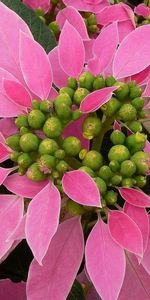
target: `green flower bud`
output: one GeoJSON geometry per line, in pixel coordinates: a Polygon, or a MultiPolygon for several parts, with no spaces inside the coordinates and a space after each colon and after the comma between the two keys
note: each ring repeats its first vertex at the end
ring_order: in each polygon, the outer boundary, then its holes
{"type": "Polygon", "coordinates": [[[112,161],[112,160],[115,161],[121,162],[125,160],[128,160],[130,156],[130,152],[129,152],[128,148],[123,145],[116,145],[112,147],[109,152],[108,155],[109,160],[112,161]]]}
{"type": "Polygon", "coordinates": [[[136,133],[131,135],[126,138],[126,145],[132,154],[140,150],[143,150],[144,147],[147,139],[147,136],[144,134],[138,132],[136,133]]]}
{"type": "Polygon", "coordinates": [[[116,86],[119,84],[119,87],[115,92],[116,97],[121,101],[127,98],[129,94],[129,90],[130,92],[128,85],[122,82],[118,82],[118,83],[115,83],[115,87],[116,86]]]}
{"type": "Polygon", "coordinates": [[[23,126],[24,127],[28,127],[29,126],[28,121],[28,117],[25,115],[19,115],[15,120],[15,124],[17,128],[21,128],[23,126]]]}
{"type": "Polygon", "coordinates": [[[117,201],[117,193],[116,193],[112,190],[108,191],[107,191],[104,197],[104,201],[105,200],[107,205],[114,205],[117,201]]]}
{"type": "Polygon", "coordinates": [[[128,83],[129,88],[136,87],[136,85],[137,85],[135,80],[133,80],[128,83]]]}
{"type": "Polygon", "coordinates": [[[102,123],[100,119],[94,116],[91,116],[87,117],[84,121],[82,126],[83,132],[83,137],[90,140],[91,139],[93,139],[93,137],[98,136],[102,128],[102,123]]]}
{"type": "Polygon", "coordinates": [[[61,105],[55,107],[55,111],[56,111],[58,117],[63,120],[67,120],[71,119],[72,114],[72,110],[71,110],[70,106],[64,103],[59,104],[61,105]]]}
{"type": "Polygon", "coordinates": [[[82,116],[82,112],[78,109],[72,112],[72,120],[77,120],[82,116]]]}
{"type": "Polygon", "coordinates": [[[136,152],[133,156],[132,155],[130,159],[135,163],[137,170],[137,174],[142,175],[146,175],[149,171],[149,162],[150,158],[148,154],[148,153],[141,151],[136,152]]]}
{"type": "Polygon", "coordinates": [[[32,101],[32,108],[35,109],[40,109],[40,101],[35,99],[33,100],[32,101]]]}
{"type": "Polygon", "coordinates": [[[39,139],[37,136],[31,133],[27,133],[21,136],[19,144],[20,144],[21,149],[25,152],[29,152],[36,151],[38,148],[40,140],[39,139]]]}
{"type": "Polygon", "coordinates": [[[138,112],[138,117],[143,119],[146,118],[147,115],[145,111],[143,110],[139,111],[138,112]]]}
{"type": "Polygon", "coordinates": [[[85,157],[82,162],[84,166],[86,166],[92,169],[93,170],[98,170],[103,164],[103,158],[101,154],[94,150],[92,150],[88,152],[87,153],[85,157]]]}
{"type": "Polygon", "coordinates": [[[53,102],[49,100],[43,100],[40,104],[40,110],[45,113],[50,112],[52,110],[53,106],[53,102]]]}
{"type": "Polygon", "coordinates": [[[52,171],[55,167],[56,163],[56,161],[55,157],[47,154],[45,154],[41,156],[38,160],[38,166],[39,170],[45,174],[51,173],[52,171]]]}
{"type": "Polygon", "coordinates": [[[10,154],[10,158],[13,162],[17,162],[18,160],[18,158],[20,154],[20,152],[15,151],[10,154]]]}
{"type": "Polygon", "coordinates": [[[75,104],[80,105],[80,104],[85,97],[89,94],[89,91],[87,89],[83,88],[77,88],[77,90],[75,91],[73,99],[75,104]]]}
{"type": "Polygon", "coordinates": [[[102,75],[99,75],[94,79],[93,84],[93,90],[97,90],[105,87],[105,81],[102,75]]]}
{"type": "Polygon", "coordinates": [[[109,166],[112,172],[116,172],[120,170],[120,163],[119,165],[118,161],[110,161],[109,166]]]}
{"type": "Polygon", "coordinates": [[[25,175],[26,171],[26,169],[22,167],[20,167],[19,166],[18,171],[19,176],[21,176],[25,175]]]}
{"type": "Polygon", "coordinates": [[[63,160],[65,157],[65,151],[63,149],[59,149],[55,152],[54,156],[58,159],[63,160]]]}
{"type": "Polygon", "coordinates": [[[18,158],[18,165],[23,168],[28,168],[33,162],[33,160],[31,156],[29,155],[31,154],[25,153],[21,154],[18,158]]]}
{"type": "Polygon", "coordinates": [[[15,151],[19,151],[18,152],[21,150],[20,145],[19,141],[20,143],[20,135],[16,134],[17,135],[13,135],[11,136],[6,138],[6,143],[9,147],[15,151]]]}
{"type": "Polygon", "coordinates": [[[120,184],[122,180],[122,176],[118,174],[116,174],[113,176],[112,177],[110,181],[113,186],[118,185],[120,184]]]}
{"type": "Polygon", "coordinates": [[[38,182],[44,180],[46,177],[46,175],[42,172],[39,170],[38,163],[36,162],[32,164],[28,169],[26,174],[29,179],[33,181],[37,181],[38,182]]]}
{"type": "Polygon", "coordinates": [[[69,213],[73,215],[80,215],[84,214],[85,210],[84,210],[83,206],[71,200],[68,200],[67,203],[66,208],[69,213]]]}
{"type": "Polygon", "coordinates": [[[134,177],[136,181],[136,186],[140,188],[144,187],[146,184],[146,176],[139,175],[134,177]]]}
{"type": "Polygon", "coordinates": [[[56,168],[56,169],[60,174],[63,173],[67,172],[70,168],[70,167],[66,161],[62,160],[61,160],[57,163],[56,168]]]}
{"type": "Polygon", "coordinates": [[[142,130],[142,126],[140,122],[138,121],[133,121],[129,123],[128,124],[129,129],[136,133],[137,132],[141,132],[142,130]]]}
{"type": "Polygon", "coordinates": [[[62,133],[63,129],[62,125],[60,121],[57,117],[52,117],[48,118],[44,125],[43,130],[44,134],[48,137],[51,138],[55,138],[59,137],[62,133]]]}
{"type": "Polygon", "coordinates": [[[134,98],[131,102],[131,103],[136,109],[137,110],[141,110],[144,106],[144,98],[140,97],[136,97],[138,98],[134,98]]]}
{"type": "Polygon", "coordinates": [[[60,28],[58,23],[55,21],[54,21],[50,23],[49,24],[48,26],[51,31],[52,29],[52,31],[56,37],[58,36],[60,32],[60,28]]]}
{"type": "Polygon", "coordinates": [[[82,73],[79,77],[79,84],[81,88],[84,88],[91,91],[93,89],[93,85],[94,77],[90,72],[86,72],[82,73]]]}
{"type": "Polygon", "coordinates": [[[93,13],[91,13],[89,17],[87,19],[88,25],[96,25],[97,23],[96,19],[96,15],[93,13]]]}
{"type": "Polygon", "coordinates": [[[90,33],[94,33],[98,32],[98,26],[96,25],[89,25],[88,28],[88,32],[90,33]]]}
{"type": "Polygon", "coordinates": [[[40,16],[44,17],[44,10],[40,7],[38,7],[35,11],[38,16],[40,16]]]}
{"type": "Polygon", "coordinates": [[[79,157],[82,161],[84,159],[88,151],[87,149],[81,149],[81,151],[79,153],[79,157]]]}
{"type": "Polygon", "coordinates": [[[75,92],[74,89],[73,89],[69,87],[63,87],[59,90],[59,94],[63,94],[66,93],[71,97],[69,98],[73,98],[74,92],[75,92]]]}
{"type": "Polygon", "coordinates": [[[130,178],[125,178],[123,179],[121,184],[122,184],[123,187],[128,187],[129,188],[133,186],[134,186],[134,180],[133,179],[129,177],[130,178]]]}
{"type": "Polygon", "coordinates": [[[31,111],[28,116],[28,122],[31,128],[35,129],[39,129],[43,127],[41,126],[43,126],[46,119],[45,115],[39,110],[35,109],[31,111]]]}
{"type": "Polygon", "coordinates": [[[115,130],[111,133],[110,138],[110,139],[114,145],[123,144],[124,144],[125,140],[125,134],[119,130],[115,130]]]}
{"type": "Polygon", "coordinates": [[[120,171],[123,176],[130,177],[136,172],[136,166],[134,162],[130,160],[126,160],[121,163],[121,167],[120,171]]]}
{"type": "Polygon", "coordinates": [[[100,169],[98,174],[104,181],[108,182],[113,175],[112,171],[111,170],[107,165],[103,165],[100,169]]]}
{"type": "Polygon", "coordinates": [[[137,116],[137,112],[134,106],[131,105],[133,104],[127,103],[126,103],[122,105],[118,113],[120,119],[124,121],[125,122],[131,121],[135,120],[137,116]]]}
{"type": "Polygon", "coordinates": [[[56,170],[52,171],[52,175],[51,173],[53,179],[58,179],[60,176],[59,172],[56,170]]]}
{"type": "Polygon", "coordinates": [[[57,143],[52,139],[47,139],[49,138],[42,140],[39,146],[38,152],[39,150],[40,155],[46,154],[50,154],[51,155],[55,153],[55,151],[57,151],[59,147],[57,143]]]}
{"type": "Polygon", "coordinates": [[[20,135],[24,135],[23,134],[31,132],[29,128],[25,127],[22,126],[20,129],[20,135]]]}
{"type": "Polygon", "coordinates": [[[69,106],[73,105],[72,104],[72,101],[70,96],[68,95],[70,94],[64,93],[60,94],[55,98],[54,104],[55,108],[55,109],[59,107],[61,104],[65,104],[69,106]]]}
{"type": "Polygon", "coordinates": [[[141,96],[142,92],[142,89],[141,88],[137,86],[132,86],[134,87],[130,87],[130,92],[129,97],[132,99],[136,98],[141,96]]]}
{"type": "Polygon", "coordinates": [[[66,154],[72,156],[76,156],[78,153],[79,155],[79,153],[81,149],[81,143],[79,139],[73,136],[68,136],[70,137],[65,138],[63,142],[63,145],[62,146],[66,154]]]}
{"type": "Polygon", "coordinates": [[[69,77],[68,80],[68,84],[67,84],[69,88],[71,88],[75,90],[77,89],[77,80],[75,78],[71,77],[69,77]]]}
{"type": "Polygon", "coordinates": [[[92,169],[86,166],[83,166],[79,168],[79,170],[85,172],[92,177],[96,176],[95,175],[92,169]]]}
{"type": "Polygon", "coordinates": [[[94,177],[94,180],[96,183],[99,190],[102,195],[106,192],[107,188],[105,181],[101,178],[100,177],[96,177],[95,179],[94,177]]]}
{"type": "Polygon", "coordinates": [[[104,112],[106,116],[111,117],[118,111],[121,106],[121,104],[117,98],[113,97],[108,101],[110,102],[107,102],[105,111],[104,112]]]}
{"type": "Polygon", "coordinates": [[[109,87],[115,85],[116,80],[113,76],[109,75],[111,76],[106,77],[105,82],[107,87],[109,87]]]}

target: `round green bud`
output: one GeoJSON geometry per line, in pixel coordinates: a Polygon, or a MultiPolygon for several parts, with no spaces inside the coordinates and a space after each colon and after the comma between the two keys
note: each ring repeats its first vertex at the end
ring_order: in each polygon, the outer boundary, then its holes
{"type": "Polygon", "coordinates": [[[15,151],[10,154],[10,158],[13,162],[17,162],[18,160],[18,158],[20,154],[20,152],[15,151]]]}
{"type": "Polygon", "coordinates": [[[75,78],[71,77],[68,78],[68,82],[67,86],[72,89],[76,90],[77,88],[77,80],[75,78]]]}
{"type": "Polygon", "coordinates": [[[72,101],[70,96],[68,95],[70,94],[64,93],[60,94],[55,98],[54,104],[56,110],[56,108],[57,108],[62,104],[67,104],[65,105],[70,106],[72,105],[72,101]]]}
{"type": "Polygon", "coordinates": [[[124,103],[126,104],[123,104],[119,110],[118,114],[120,119],[124,121],[125,122],[131,121],[135,120],[137,116],[137,112],[135,108],[132,104],[128,103],[124,103]]]}
{"type": "Polygon", "coordinates": [[[22,167],[20,167],[19,166],[18,171],[19,176],[21,176],[25,175],[26,171],[26,169],[22,167]]]}
{"type": "Polygon", "coordinates": [[[87,19],[88,25],[96,25],[97,23],[96,19],[96,15],[93,13],[91,13],[89,17],[87,19]]]}
{"type": "Polygon", "coordinates": [[[136,97],[138,98],[134,98],[131,102],[131,103],[136,109],[137,110],[141,110],[144,106],[144,98],[140,97],[136,97]]]}
{"type": "Polygon", "coordinates": [[[137,132],[141,132],[142,130],[142,126],[140,122],[138,121],[133,121],[129,123],[128,124],[129,129],[136,133],[137,132]]]}
{"type": "Polygon", "coordinates": [[[85,156],[85,157],[82,162],[84,166],[86,166],[92,169],[93,170],[98,170],[103,164],[103,158],[101,154],[94,150],[92,150],[88,152],[87,153],[85,156]]]}
{"type": "Polygon", "coordinates": [[[120,170],[120,165],[118,161],[112,161],[114,160],[110,161],[109,166],[112,172],[116,172],[120,170]]]}
{"type": "Polygon", "coordinates": [[[118,174],[114,174],[116,175],[112,176],[110,181],[113,186],[118,185],[120,184],[122,180],[122,176],[118,174]]]}
{"type": "Polygon", "coordinates": [[[130,159],[135,163],[137,170],[137,174],[142,175],[146,175],[149,171],[149,164],[150,158],[148,154],[148,153],[141,151],[136,152],[133,156],[132,155],[130,159]]]}
{"type": "Polygon", "coordinates": [[[54,21],[50,23],[49,24],[48,26],[51,31],[52,29],[52,31],[56,37],[58,36],[60,32],[60,28],[58,23],[55,21],[54,21]]]}
{"type": "Polygon", "coordinates": [[[59,172],[56,170],[52,171],[52,175],[51,173],[53,179],[58,179],[60,176],[59,172]]]}
{"type": "Polygon", "coordinates": [[[77,90],[75,91],[73,99],[75,104],[80,105],[82,101],[89,93],[89,91],[87,89],[83,88],[77,88],[77,90]]]}
{"type": "Polygon", "coordinates": [[[70,106],[64,103],[59,104],[61,105],[55,107],[55,110],[58,117],[62,120],[67,120],[71,119],[72,114],[72,110],[71,110],[70,106]]]}
{"type": "Polygon", "coordinates": [[[130,178],[123,178],[121,185],[124,187],[128,187],[129,188],[133,186],[134,184],[134,180],[133,179],[129,177],[130,178]]]}
{"type": "Polygon", "coordinates": [[[109,87],[115,85],[116,80],[113,76],[109,75],[111,76],[106,77],[105,82],[107,87],[109,87]]]}
{"type": "Polygon", "coordinates": [[[117,193],[116,193],[112,190],[109,191],[108,190],[104,196],[104,200],[105,200],[107,205],[114,205],[117,201],[117,193]]]}
{"type": "Polygon", "coordinates": [[[41,156],[38,160],[38,164],[39,170],[45,174],[51,173],[52,171],[55,167],[56,163],[56,161],[55,157],[47,154],[45,154],[41,156]]]}
{"type": "Polygon", "coordinates": [[[117,98],[113,97],[107,102],[107,103],[105,107],[106,107],[104,112],[106,116],[111,117],[120,109],[121,105],[121,104],[117,98]]]}
{"type": "Polygon", "coordinates": [[[28,169],[26,173],[26,174],[28,178],[29,179],[33,181],[34,181],[38,182],[44,180],[46,177],[46,175],[42,172],[39,170],[38,163],[36,162],[32,164],[28,169]]]}
{"type": "Polygon", "coordinates": [[[50,112],[52,110],[53,106],[53,102],[49,100],[43,100],[40,104],[40,110],[45,113],[50,112]]]}
{"type": "Polygon", "coordinates": [[[124,144],[125,140],[125,134],[119,130],[115,130],[111,133],[110,138],[110,139],[114,145],[123,144],[124,144]]]}
{"type": "Polygon", "coordinates": [[[66,207],[67,211],[73,215],[80,215],[84,214],[85,210],[84,210],[83,206],[71,200],[68,200],[67,203],[66,207]]]}
{"type": "Polygon", "coordinates": [[[38,7],[35,11],[38,16],[40,16],[44,17],[44,10],[40,7],[38,7]]]}
{"type": "MultiPolygon", "coordinates": [[[[127,98],[129,94],[129,90],[130,92],[128,85],[122,82],[117,83],[119,84],[119,87],[115,92],[116,97],[121,101],[127,98]]],[[[116,83],[115,84],[116,86],[116,83]]]]}
{"type": "Polygon", "coordinates": [[[38,152],[39,150],[40,155],[47,154],[53,154],[57,151],[59,147],[57,143],[52,139],[47,139],[49,138],[42,140],[39,146],[38,152]]]}
{"type": "Polygon", "coordinates": [[[28,121],[28,117],[25,115],[19,115],[15,120],[15,124],[17,128],[21,128],[23,126],[24,127],[28,127],[29,126],[28,121]]]}
{"type": "Polygon", "coordinates": [[[75,92],[74,89],[73,89],[69,87],[63,87],[59,90],[59,94],[63,94],[66,93],[71,97],[69,98],[73,98],[74,92],[75,92]]]}
{"type": "Polygon", "coordinates": [[[67,172],[70,168],[70,167],[66,161],[62,160],[61,160],[57,163],[56,168],[56,170],[61,174],[67,172]]]}
{"type": "Polygon", "coordinates": [[[146,176],[138,175],[134,177],[136,181],[136,186],[140,188],[144,187],[146,184],[146,176]]]}
{"type": "Polygon", "coordinates": [[[68,136],[70,137],[65,138],[63,142],[62,146],[66,154],[72,156],[76,156],[78,153],[79,155],[79,153],[81,149],[81,143],[79,139],[73,136],[68,136]]]}
{"type": "Polygon", "coordinates": [[[28,116],[28,122],[31,128],[35,129],[39,129],[43,127],[41,126],[43,126],[46,119],[45,115],[39,110],[35,109],[31,111],[28,116]]]}
{"type": "Polygon", "coordinates": [[[111,170],[107,165],[103,165],[100,169],[98,174],[104,181],[108,182],[113,175],[112,171],[111,170]]]}
{"type": "Polygon", "coordinates": [[[40,109],[40,101],[35,99],[33,100],[32,101],[32,108],[35,109],[40,109]]]}
{"type": "Polygon", "coordinates": [[[21,149],[25,152],[29,152],[36,151],[38,149],[40,140],[39,139],[37,136],[32,133],[27,133],[21,136],[19,144],[20,144],[21,149]]]}
{"type": "Polygon", "coordinates": [[[65,157],[65,151],[63,149],[59,149],[55,151],[57,152],[54,153],[54,156],[58,159],[63,160],[65,157]]]}
{"type": "Polygon", "coordinates": [[[28,168],[33,162],[33,160],[31,156],[29,155],[31,154],[25,153],[21,154],[18,158],[18,165],[23,168],[28,168]]]}
{"type": "Polygon", "coordinates": [[[136,166],[134,162],[130,160],[126,160],[121,163],[121,167],[120,171],[123,176],[130,177],[136,172],[136,166]]]}
{"type": "Polygon", "coordinates": [[[90,116],[86,118],[85,119],[82,126],[83,133],[83,137],[90,140],[91,139],[93,139],[93,137],[98,136],[102,128],[102,123],[100,119],[94,116],[90,116]]]}
{"type": "Polygon", "coordinates": [[[130,86],[130,92],[129,97],[132,99],[139,97],[140,97],[142,93],[142,89],[140,87],[136,86],[132,86],[131,88],[130,86]]]}
{"type": "Polygon", "coordinates": [[[146,115],[146,111],[142,110],[140,111],[138,111],[138,117],[143,119],[146,118],[147,114],[146,115]]]}
{"type": "Polygon", "coordinates": [[[22,126],[20,129],[20,135],[24,135],[23,134],[31,132],[29,128],[25,127],[22,126]]]}
{"type": "Polygon", "coordinates": [[[92,169],[86,166],[83,166],[79,168],[79,170],[85,172],[92,177],[96,176],[95,175],[92,169]]]}
{"type": "Polygon", "coordinates": [[[101,178],[99,177],[95,177],[97,178],[94,178],[95,183],[96,183],[99,190],[102,195],[106,192],[107,188],[105,181],[101,178]]]}
{"type": "Polygon", "coordinates": [[[131,153],[132,154],[138,151],[143,150],[144,147],[147,139],[147,136],[144,134],[138,132],[136,133],[131,135],[126,138],[126,145],[130,151],[131,153]]]}
{"type": "Polygon", "coordinates": [[[52,117],[48,118],[44,125],[43,130],[44,133],[47,137],[52,138],[56,138],[60,136],[63,130],[62,124],[61,124],[60,120],[56,117],[52,117]]]}
{"type": "Polygon", "coordinates": [[[77,120],[82,116],[82,112],[78,109],[72,112],[72,120],[77,120]]]}
{"type": "Polygon", "coordinates": [[[94,79],[93,84],[93,90],[97,90],[105,87],[105,81],[102,75],[99,75],[94,79]]]}
{"type": "Polygon", "coordinates": [[[130,156],[130,152],[129,152],[128,148],[123,145],[116,145],[114,146],[110,149],[110,150],[108,154],[108,157],[110,161],[118,161],[120,163],[125,160],[128,160],[130,156]]]}
{"type": "Polygon", "coordinates": [[[82,161],[84,159],[88,151],[88,150],[84,148],[80,150],[82,151],[79,152],[79,157],[82,161]]]}
{"type": "Polygon", "coordinates": [[[19,151],[21,150],[20,145],[20,135],[16,134],[17,135],[13,135],[6,138],[6,143],[11,149],[15,151],[19,151]]]}
{"type": "Polygon", "coordinates": [[[88,25],[88,32],[90,33],[94,33],[98,32],[98,26],[96,25],[88,25]]]}
{"type": "Polygon", "coordinates": [[[94,76],[89,72],[86,72],[82,73],[79,77],[79,84],[81,88],[86,88],[88,90],[92,90],[93,86],[94,76]]]}

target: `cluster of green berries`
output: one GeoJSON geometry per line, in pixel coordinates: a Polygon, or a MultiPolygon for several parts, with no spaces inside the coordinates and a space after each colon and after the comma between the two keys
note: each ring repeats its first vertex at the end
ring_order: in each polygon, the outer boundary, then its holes
{"type": "Polygon", "coordinates": [[[85,23],[89,34],[96,33],[100,32],[99,31],[98,25],[97,24],[96,15],[93,13],[88,12],[84,12],[83,15],[84,21],[85,23]]]}

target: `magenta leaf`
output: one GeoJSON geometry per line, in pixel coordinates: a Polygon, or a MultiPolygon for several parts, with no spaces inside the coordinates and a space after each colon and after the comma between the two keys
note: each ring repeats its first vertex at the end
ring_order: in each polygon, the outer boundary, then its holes
{"type": "Polygon", "coordinates": [[[101,220],[99,220],[94,227],[91,232],[88,238],[86,245],[85,253],[86,263],[86,267],[89,275],[98,293],[103,300],[108,300],[117,299],[119,293],[122,285],[125,273],[125,258],[123,249],[114,242],[109,234],[108,225],[101,220]]]}
{"type": "Polygon", "coordinates": [[[54,300],[66,299],[68,295],[81,263],[83,256],[84,245],[84,241],[82,229],[81,224],[79,218],[72,218],[60,224],[56,233],[51,242],[48,250],[46,255],[43,260],[43,266],[40,266],[34,259],[31,264],[28,277],[27,286],[27,298],[30,300],[39,300],[43,299],[45,300],[56,299],[54,300]]]}
{"type": "Polygon", "coordinates": [[[97,14],[97,20],[98,24],[105,25],[107,25],[113,22],[118,21],[128,20],[129,18],[129,16],[126,9],[125,10],[125,5],[122,3],[118,3],[120,4],[111,5],[107,7],[106,7],[97,14]]]}
{"type": "Polygon", "coordinates": [[[15,81],[4,79],[3,83],[6,94],[10,100],[11,100],[16,104],[18,104],[22,106],[29,107],[31,106],[31,96],[25,87],[20,83],[15,81]]]}
{"type": "Polygon", "coordinates": [[[0,142],[0,163],[8,159],[9,157],[10,151],[8,150],[8,146],[7,148],[3,143],[0,142]]]}
{"type": "Polygon", "coordinates": [[[11,300],[14,298],[14,294],[15,296],[15,300],[26,300],[26,286],[25,282],[21,282],[17,283],[10,281],[12,280],[6,279],[2,279],[4,280],[0,280],[0,299],[11,300]]]}
{"type": "Polygon", "coordinates": [[[39,264],[42,264],[42,261],[46,253],[52,238],[56,231],[59,223],[60,205],[61,197],[60,199],[60,194],[56,187],[51,182],[43,188],[33,199],[30,203],[28,209],[27,214],[26,225],[26,229],[25,227],[27,241],[33,253],[35,258],[39,264]]]}
{"type": "MultiPolygon", "coordinates": [[[[17,133],[18,131],[18,130],[15,124],[14,119],[10,118],[3,118],[5,119],[1,119],[0,122],[0,131],[3,135],[6,138],[11,135],[13,135],[17,133]]],[[[4,141],[5,143],[5,138],[4,141]]]]}
{"type": "Polygon", "coordinates": [[[141,232],[138,226],[137,225],[128,215],[121,211],[110,211],[109,216],[109,227],[110,233],[115,242],[119,244],[122,248],[124,248],[133,253],[140,256],[140,258],[143,254],[143,241],[141,232]]]}
{"type": "Polygon", "coordinates": [[[65,173],[62,179],[62,183],[64,192],[68,195],[67,196],[79,204],[91,206],[101,207],[100,194],[96,184],[92,178],[86,173],[82,171],[78,170],[74,170],[76,171],[72,171],[65,173]]]}
{"type": "Polygon", "coordinates": [[[16,167],[12,168],[8,168],[8,169],[1,167],[0,168],[0,185],[2,185],[2,184],[7,177],[12,171],[16,169],[16,167]]]}
{"type": "Polygon", "coordinates": [[[9,237],[7,241],[16,241],[21,240],[26,238],[25,231],[26,215],[26,213],[22,218],[18,225],[17,225],[15,229],[9,237]]]}
{"type": "Polygon", "coordinates": [[[78,77],[82,71],[84,66],[85,58],[85,52],[83,42],[81,37],[77,30],[67,21],[66,21],[61,32],[59,40],[59,56],[60,64],[63,69],[69,76],[78,77]]]}
{"type": "Polygon", "coordinates": [[[129,203],[135,206],[142,207],[150,207],[150,197],[146,194],[143,192],[142,191],[131,188],[119,188],[119,192],[123,199],[129,203]]]}

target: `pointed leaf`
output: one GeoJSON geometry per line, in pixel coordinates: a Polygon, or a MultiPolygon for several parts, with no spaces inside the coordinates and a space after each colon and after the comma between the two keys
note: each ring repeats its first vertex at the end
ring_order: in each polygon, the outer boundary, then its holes
{"type": "Polygon", "coordinates": [[[1,167],[0,168],[0,185],[2,185],[4,181],[11,172],[16,169],[16,167],[12,168],[6,168],[8,169],[1,167]]]}
{"type": "Polygon", "coordinates": [[[85,205],[92,206],[101,207],[100,196],[100,194],[96,184],[92,178],[86,173],[82,171],[76,170],[65,173],[62,179],[62,183],[64,192],[66,193],[68,197],[80,204],[85,205]]]}
{"type": "Polygon", "coordinates": [[[2,279],[4,280],[0,280],[0,299],[11,300],[14,298],[14,294],[15,296],[15,300],[26,300],[26,286],[25,282],[21,282],[17,283],[12,282],[10,279],[2,279]],[[7,296],[6,294],[7,292],[7,296]]]}
{"type": "Polygon", "coordinates": [[[26,238],[25,231],[26,215],[26,213],[22,218],[20,222],[12,233],[9,237],[7,241],[12,241],[21,240],[26,238]]]}
{"type": "Polygon", "coordinates": [[[18,130],[15,124],[14,119],[10,118],[3,118],[5,119],[1,119],[0,122],[0,131],[3,135],[6,138],[11,135],[13,135],[17,133],[18,131],[18,130]]]}
{"type": "Polygon", "coordinates": [[[12,100],[15,104],[19,104],[19,105],[27,107],[27,108],[31,106],[31,96],[27,90],[21,83],[10,80],[4,79],[3,82],[3,84],[6,94],[10,100],[12,100]]]}
{"type": "Polygon", "coordinates": [[[7,148],[3,143],[0,142],[0,163],[8,159],[9,157],[10,151],[8,150],[8,146],[7,148]]]}
{"type": "Polygon", "coordinates": [[[86,263],[86,267],[89,275],[98,293],[102,299],[107,300],[117,299],[119,293],[122,285],[125,273],[125,259],[124,252],[112,239],[109,233],[108,226],[101,220],[99,220],[92,230],[88,238],[86,245],[85,253],[86,263]]]}
{"type": "Polygon", "coordinates": [[[50,1],[48,0],[23,0],[23,3],[27,5],[33,9],[35,10],[39,8],[39,7],[42,8],[46,13],[50,8],[50,1]]]}
{"type": "Polygon", "coordinates": [[[119,4],[111,5],[107,7],[106,7],[97,14],[97,20],[98,24],[100,24],[104,26],[116,21],[121,21],[129,19],[129,16],[125,8],[124,4],[120,3],[119,4]]]}
{"type": "Polygon", "coordinates": [[[123,199],[129,203],[135,206],[142,207],[150,207],[150,197],[142,191],[131,188],[119,188],[119,192],[123,199]]]}

